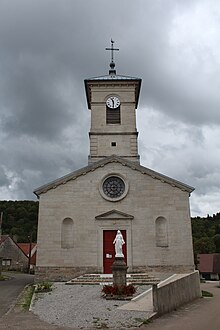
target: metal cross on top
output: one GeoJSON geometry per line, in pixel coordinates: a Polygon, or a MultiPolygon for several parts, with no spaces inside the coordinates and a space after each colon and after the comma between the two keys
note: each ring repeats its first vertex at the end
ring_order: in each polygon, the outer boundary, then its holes
{"type": "Polygon", "coordinates": [[[111,50],[111,62],[114,62],[114,51],[119,51],[119,49],[118,48],[114,48],[113,46],[114,42],[111,38],[111,48],[105,48],[105,50],[111,50]]]}

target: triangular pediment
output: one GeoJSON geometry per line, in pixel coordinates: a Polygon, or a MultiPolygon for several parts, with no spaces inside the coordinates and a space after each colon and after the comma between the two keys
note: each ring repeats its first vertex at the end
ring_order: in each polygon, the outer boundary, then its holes
{"type": "Polygon", "coordinates": [[[96,216],[95,218],[98,220],[113,220],[117,219],[124,220],[132,220],[134,217],[131,215],[114,209],[112,210],[101,214],[96,216]]]}
{"type": "Polygon", "coordinates": [[[101,160],[73,172],[65,176],[40,187],[33,192],[38,196],[41,194],[46,192],[51,189],[55,189],[59,185],[67,183],[68,181],[77,179],[78,177],[86,175],[88,173],[106,165],[110,163],[119,163],[143,174],[151,177],[154,179],[159,180],[164,183],[170,184],[174,187],[180,188],[182,190],[191,193],[194,189],[194,188],[181,182],[171,178],[147,168],[136,163],[125,159],[119,156],[113,155],[106,157],[101,160]]]}

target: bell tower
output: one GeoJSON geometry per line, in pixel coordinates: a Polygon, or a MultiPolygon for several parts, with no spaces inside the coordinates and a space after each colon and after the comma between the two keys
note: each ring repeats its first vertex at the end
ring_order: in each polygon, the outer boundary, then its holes
{"type": "Polygon", "coordinates": [[[120,49],[114,48],[114,41],[111,39],[111,48],[105,48],[111,51],[111,58],[109,74],[107,75],[91,78],[85,80],[85,86],[88,108],[91,112],[91,125],[89,134],[90,140],[90,147],[89,164],[97,161],[114,154],[115,155],[125,158],[125,159],[139,163],[138,144],[137,140],[138,134],[136,126],[136,111],[140,92],[141,80],[142,79],[128,76],[117,75],[113,55],[114,57],[114,51],[118,51],[120,49]]]}

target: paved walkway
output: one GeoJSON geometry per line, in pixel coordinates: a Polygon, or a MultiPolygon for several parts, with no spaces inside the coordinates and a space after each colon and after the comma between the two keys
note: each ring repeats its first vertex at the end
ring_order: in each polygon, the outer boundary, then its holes
{"type": "Polygon", "coordinates": [[[5,281],[0,281],[0,317],[6,313],[14,304],[15,303],[18,296],[22,291],[26,285],[33,282],[34,281],[34,277],[33,275],[17,273],[7,272],[9,273],[3,273],[3,275],[7,275],[10,279],[5,281]]]}
{"type": "Polygon", "coordinates": [[[174,312],[165,315],[157,319],[146,325],[142,325],[140,329],[153,330],[199,330],[219,330],[220,328],[220,288],[218,288],[218,282],[210,282],[201,284],[201,289],[213,293],[215,297],[209,298],[201,298],[196,300],[192,303],[186,305],[174,312]]]}

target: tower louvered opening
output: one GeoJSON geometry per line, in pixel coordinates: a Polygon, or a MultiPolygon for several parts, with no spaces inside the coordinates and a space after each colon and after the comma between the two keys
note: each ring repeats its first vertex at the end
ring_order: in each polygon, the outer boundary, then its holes
{"type": "Polygon", "coordinates": [[[106,107],[106,124],[120,124],[121,122],[120,109],[120,105],[118,108],[114,109],[112,109],[108,107],[106,107]]]}

